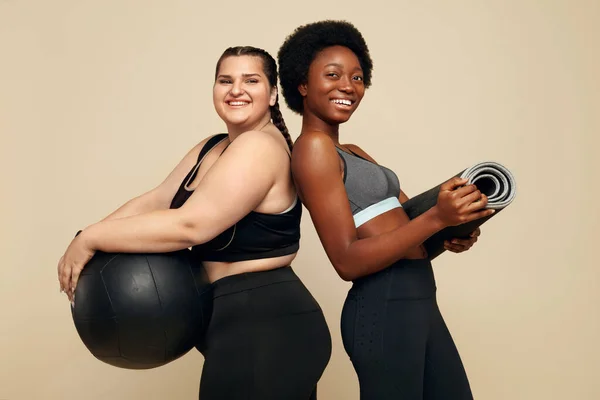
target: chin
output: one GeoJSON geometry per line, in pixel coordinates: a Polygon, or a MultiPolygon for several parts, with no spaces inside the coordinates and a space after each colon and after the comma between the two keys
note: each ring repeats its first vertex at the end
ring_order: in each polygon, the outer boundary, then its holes
{"type": "Polygon", "coordinates": [[[346,122],[351,118],[352,114],[353,113],[350,113],[346,114],[338,114],[330,116],[329,121],[334,124],[342,124],[346,122]]]}
{"type": "Polygon", "coordinates": [[[236,117],[232,116],[224,116],[223,120],[226,124],[231,125],[237,126],[238,125],[243,125],[248,123],[249,119],[247,116],[240,116],[236,117]]]}

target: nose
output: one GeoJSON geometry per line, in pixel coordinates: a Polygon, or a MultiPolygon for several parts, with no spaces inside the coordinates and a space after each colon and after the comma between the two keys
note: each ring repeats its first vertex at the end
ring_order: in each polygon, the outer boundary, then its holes
{"type": "Polygon", "coordinates": [[[242,85],[239,81],[237,81],[233,83],[230,93],[231,91],[232,96],[236,96],[235,97],[242,95],[244,92],[242,85]]]}
{"type": "Polygon", "coordinates": [[[352,80],[347,76],[343,76],[339,81],[338,90],[345,93],[352,93],[354,92],[354,88],[352,84],[352,80]]]}

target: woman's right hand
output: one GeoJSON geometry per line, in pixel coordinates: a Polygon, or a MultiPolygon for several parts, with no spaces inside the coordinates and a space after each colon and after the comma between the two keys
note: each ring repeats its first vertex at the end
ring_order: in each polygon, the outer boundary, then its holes
{"type": "Polygon", "coordinates": [[[492,214],[496,211],[492,209],[485,209],[488,203],[488,199],[486,195],[481,193],[474,184],[467,184],[468,180],[463,178],[455,177],[441,185],[436,206],[440,220],[446,226],[454,226],[463,224],[492,214]]]}

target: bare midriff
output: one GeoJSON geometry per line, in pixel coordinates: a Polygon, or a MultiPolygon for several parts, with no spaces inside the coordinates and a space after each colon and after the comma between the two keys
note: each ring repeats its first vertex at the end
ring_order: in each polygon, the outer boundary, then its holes
{"type": "Polygon", "coordinates": [[[203,261],[203,265],[211,283],[227,276],[255,272],[273,270],[282,267],[290,266],[297,253],[288,255],[262,259],[249,260],[245,261],[229,262],[203,261]]]}
{"type": "MultiPolygon", "coordinates": [[[[394,208],[368,221],[357,228],[357,234],[359,239],[362,239],[375,236],[389,232],[394,230],[409,223],[410,220],[405,212],[402,208],[394,208]]],[[[409,250],[404,258],[409,259],[420,259],[427,258],[427,253],[423,245],[419,245],[409,249],[409,250]]]]}

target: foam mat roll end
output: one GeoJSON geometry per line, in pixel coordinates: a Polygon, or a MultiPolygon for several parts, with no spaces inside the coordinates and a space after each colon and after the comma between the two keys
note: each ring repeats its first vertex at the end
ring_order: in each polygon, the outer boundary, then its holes
{"type": "MultiPolygon", "coordinates": [[[[488,208],[496,210],[494,214],[461,225],[448,227],[438,232],[425,241],[424,245],[430,259],[434,258],[445,251],[444,241],[456,238],[464,238],[488,220],[496,215],[514,201],[516,193],[516,184],[513,174],[504,166],[494,161],[486,161],[475,164],[453,176],[467,178],[468,182],[476,185],[478,189],[488,197],[488,208]]],[[[442,183],[406,201],[402,206],[410,219],[414,219],[437,204],[437,199],[442,183]]]]}

